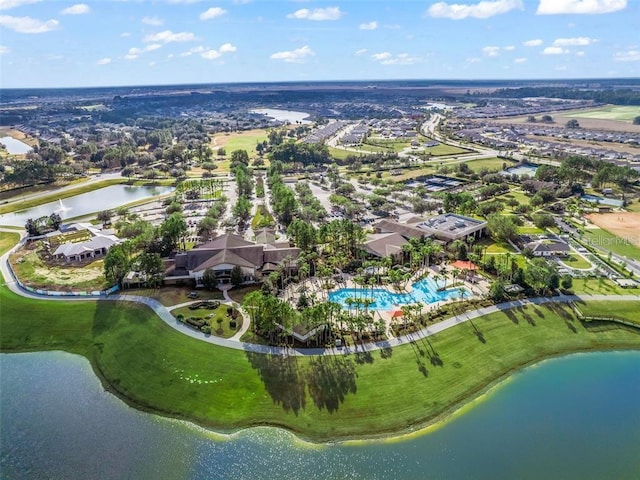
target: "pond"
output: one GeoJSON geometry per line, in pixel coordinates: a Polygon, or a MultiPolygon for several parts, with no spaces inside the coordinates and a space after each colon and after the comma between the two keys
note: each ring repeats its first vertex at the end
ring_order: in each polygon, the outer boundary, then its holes
{"type": "Polygon", "coordinates": [[[309,117],[309,113],[287,110],[263,108],[259,109],[255,109],[250,111],[250,113],[254,113],[261,114],[279,121],[295,123],[298,122],[305,124],[311,123],[310,121],[305,119],[309,117]]]}
{"type": "Polygon", "coordinates": [[[517,374],[443,423],[425,432],[389,440],[314,445],[303,442],[284,430],[272,428],[254,428],[226,437],[181,421],[163,418],[129,408],[117,398],[104,391],[85,358],[61,352],[0,354],[0,469],[3,478],[130,479],[260,479],[303,478],[307,480],[347,478],[386,479],[530,479],[553,478],[572,479],[637,478],[640,462],[637,449],[640,438],[640,351],[579,354],[546,361],[517,374]]]}
{"type": "Polygon", "coordinates": [[[0,138],[0,143],[4,145],[6,149],[9,154],[26,154],[32,151],[33,148],[21,141],[7,136],[0,138]]]}
{"type": "Polygon", "coordinates": [[[114,209],[129,203],[172,192],[175,187],[163,186],[140,186],[114,185],[93,191],[19,211],[0,215],[0,225],[23,226],[29,218],[37,218],[57,213],[64,219],[81,216],[108,209],[114,209]]]}

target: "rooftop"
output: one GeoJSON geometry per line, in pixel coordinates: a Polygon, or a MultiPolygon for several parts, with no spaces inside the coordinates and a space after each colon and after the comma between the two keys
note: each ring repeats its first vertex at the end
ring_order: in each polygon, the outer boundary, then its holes
{"type": "Polygon", "coordinates": [[[456,214],[448,213],[433,217],[426,221],[417,225],[420,228],[428,232],[442,232],[451,235],[466,235],[475,232],[479,227],[483,227],[487,222],[456,214]]]}

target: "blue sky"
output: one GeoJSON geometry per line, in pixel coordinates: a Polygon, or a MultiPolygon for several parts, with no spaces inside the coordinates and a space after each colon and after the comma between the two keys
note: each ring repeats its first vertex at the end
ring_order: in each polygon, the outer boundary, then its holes
{"type": "Polygon", "coordinates": [[[386,1],[166,0],[111,0],[74,2],[47,0],[0,0],[0,86],[5,88],[276,81],[404,79],[487,79],[640,77],[640,0],[407,0],[386,1]]]}

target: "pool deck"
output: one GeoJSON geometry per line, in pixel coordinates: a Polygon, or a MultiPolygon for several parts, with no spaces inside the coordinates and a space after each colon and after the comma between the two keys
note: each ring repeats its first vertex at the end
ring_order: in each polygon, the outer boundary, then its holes
{"type": "MultiPolygon", "coordinates": [[[[294,305],[297,303],[301,290],[309,296],[314,296],[321,301],[328,301],[328,294],[341,289],[356,288],[362,289],[362,286],[355,283],[352,275],[343,274],[344,281],[337,282],[333,279],[329,281],[335,285],[329,289],[322,288],[323,281],[316,277],[307,278],[302,282],[290,285],[278,296],[294,305]]],[[[470,294],[464,299],[478,298],[489,291],[490,285],[484,277],[476,276],[478,283],[472,283],[459,278],[455,280],[456,288],[464,287],[470,294]]],[[[397,292],[392,286],[374,285],[374,289],[385,289],[392,293],[411,293],[413,289],[412,285],[426,272],[431,279],[439,273],[441,266],[433,265],[426,269],[421,269],[406,282],[406,289],[397,292]]],[[[392,326],[399,319],[393,317],[393,313],[401,307],[399,304],[396,308],[379,310],[369,309],[375,320],[382,319],[385,323],[385,333],[388,338],[394,338],[392,326]]],[[[436,310],[446,303],[456,302],[459,298],[454,298],[422,305],[421,314],[436,310]]]]}

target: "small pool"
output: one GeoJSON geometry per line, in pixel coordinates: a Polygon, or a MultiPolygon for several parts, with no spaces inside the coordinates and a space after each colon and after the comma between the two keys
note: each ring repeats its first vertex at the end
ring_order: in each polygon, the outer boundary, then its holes
{"type": "Polygon", "coordinates": [[[581,198],[588,201],[594,202],[600,204],[612,206],[617,207],[621,207],[625,204],[622,200],[603,197],[597,196],[595,195],[583,194],[581,198]]]}
{"type": "Polygon", "coordinates": [[[355,308],[355,306],[349,306],[347,302],[347,298],[369,298],[375,301],[367,307],[371,310],[392,310],[400,306],[415,303],[420,303],[427,304],[460,297],[460,288],[454,288],[441,291],[437,289],[445,285],[442,280],[438,286],[433,279],[428,277],[420,280],[412,285],[413,289],[411,293],[395,293],[383,288],[342,288],[333,292],[329,293],[329,300],[339,304],[344,308],[355,308]]]}

